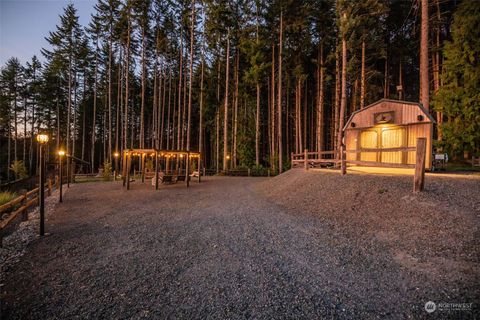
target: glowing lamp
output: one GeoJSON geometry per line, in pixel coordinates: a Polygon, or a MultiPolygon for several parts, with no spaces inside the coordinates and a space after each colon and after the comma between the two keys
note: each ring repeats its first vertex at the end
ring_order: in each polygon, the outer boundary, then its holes
{"type": "Polygon", "coordinates": [[[226,158],[228,161],[230,159],[230,155],[227,155],[226,158]]]}
{"type": "Polygon", "coordinates": [[[49,139],[49,136],[46,134],[38,134],[36,138],[38,143],[43,144],[44,144],[48,143],[49,139]]]}
{"type": "Polygon", "coordinates": [[[119,157],[119,153],[117,152],[116,152],[113,154],[115,158],[118,158],[119,157]]]}
{"type": "Polygon", "coordinates": [[[65,156],[65,151],[63,150],[59,150],[58,153],[59,156],[61,157],[65,156]]]}

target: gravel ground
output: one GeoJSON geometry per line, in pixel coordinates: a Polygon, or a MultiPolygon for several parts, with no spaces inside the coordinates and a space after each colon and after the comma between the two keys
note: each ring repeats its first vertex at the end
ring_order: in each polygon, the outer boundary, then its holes
{"type": "MultiPolygon", "coordinates": [[[[8,272],[20,259],[25,253],[28,245],[39,238],[39,209],[38,206],[28,212],[28,221],[21,221],[21,216],[16,218],[12,224],[11,222],[5,231],[3,242],[3,246],[0,249],[0,288],[3,287],[5,280],[5,276],[8,272]]],[[[45,198],[45,217],[46,223],[53,213],[58,202],[58,190],[52,190],[52,196],[45,198]]]]}
{"type": "Polygon", "coordinates": [[[427,317],[424,307],[426,301],[473,303],[472,311],[435,311],[436,317],[475,318],[479,299],[479,223],[480,179],[427,178],[427,191],[419,196],[411,193],[411,178],[401,177],[350,175],[343,177],[334,173],[296,170],[272,179],[254,178],[210,177],[202,184],[193,183],[189,191],[182,185],[167,186],[156,192],[146,185],[134,183],[130,192],[122,190],[120,183],[101,183],[79,184],[66,195],[64,203],[57,206],[46,227],[51,234],[30,244],[20,262],[7,270],[2,316],[6,319],[70,319],[191,318],[236,319],[325,318],[329,319],[390,318],[398,319],[427,317]]]}

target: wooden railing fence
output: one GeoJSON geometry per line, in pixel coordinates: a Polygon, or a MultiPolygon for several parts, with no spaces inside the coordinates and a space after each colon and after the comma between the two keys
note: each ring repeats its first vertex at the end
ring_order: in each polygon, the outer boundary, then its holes
{"type": "Polygon", "coordinates": [[[414,192],[422,191],[424,187],[424,179],[426,155],[426,138],[418,138],[416,147],[382,148],[378,148],[350,150],[345,150],[342,146],[340,153],[341,157],[338,159],[336,151],[309,152],[306,148],[303,153],[291,153],[291,162],[292,168],[298,168],[302,167],[306,170],[321,165],[336,165],[340,164],[342,174],[346,174],[346,170],[347,164],[351,164],[363,166],[395,168],[408,168],[415,169],[414,182],[414,192]],[[415,164],[389,163],[373,161],[347,160],[346,158],[346,154],[351,153],[374,152],[411,152],[416,151],[416,159],[415,164]]]}
{"type": "MultiPolygon", "coordinates": [[[[28,221],[28,210],[33,207],[37,206],[39,201],[39,186],[33,189],[0,206],[0,216],[9,210],[13,210],[6,215],[8,216],[0,221],[0,247],[2,247],[3,234],[5,229],[20,215],[22,215],[22,221],[28,221]]],[[[45,196],[47,197],[51,195],[52,191],[59,188],[59,180],[57,175],[53,184],[51,179],[48,179],[45,185],[45,196]]]]}

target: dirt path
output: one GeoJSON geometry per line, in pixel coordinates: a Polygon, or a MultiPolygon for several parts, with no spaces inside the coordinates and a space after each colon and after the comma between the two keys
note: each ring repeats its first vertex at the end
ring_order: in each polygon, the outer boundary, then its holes
{"type": "Polygon", "coordinates": [[[286,209],[267,200],[257,189],[264,179],[211,177],[203,184],[193,183],[189,190],[181,186],[170,186],[156,192],[147,186],[133,184],[131,192],[125,192],[119,184],[81,184],[66,195],[64,204],[57,207],[57,212],[47,223],[47,230],[51,235],[32,244],[20,263],[8,275],[5,290],[4,319],[56,319],[87,318],[97,319],[158,318],[254,318],[258,319],[287,318],[370,318],[376,315],[402,319],[408,316],[426,315],[423,306],[436,289],[432,280],[418,286],[418,280],[402,268],[385,252],[372,253],[354,238],[341,238],[334,230],[312,215],[292,215],[286,209]]]}

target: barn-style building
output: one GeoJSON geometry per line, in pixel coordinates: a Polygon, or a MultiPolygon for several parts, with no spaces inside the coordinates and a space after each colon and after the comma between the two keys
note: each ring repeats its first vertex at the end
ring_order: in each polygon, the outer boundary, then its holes
{"type": "Polygon", "coordinates": [[[382,99],[360,110],[353,112],[344,128],[344,141],[346,146],[346,150],[360,150],[360,152],[354,153],[346,153],[347,160],[356,161],[377,162],[395,164],[415,164],[415,151],[402,151],[384,152],[377,150],[373,152],[368,149],[400,148],[405,147],[415,147],[417,138],[421,137],[425,137],[427,141],[426,160],[425,165],[426,169],[431,169],[433,125],[435,121],[429,113],[420,103],[382,99]]]}

